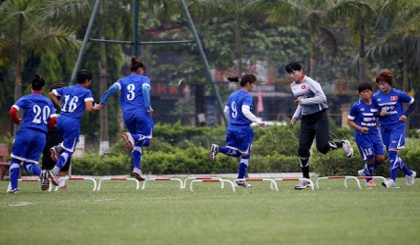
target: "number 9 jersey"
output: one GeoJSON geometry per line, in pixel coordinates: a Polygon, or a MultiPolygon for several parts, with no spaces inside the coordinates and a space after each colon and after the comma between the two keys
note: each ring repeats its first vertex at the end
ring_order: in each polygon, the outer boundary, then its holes
{"type": "Polygon", "coordinates": [[[21,126],[20,126],[19,130],[28,129],[33,129],[47,133],[48,127],[48,123],[51,117],[57,117],[55,109],[51,101],[41,94],[33,94],[25,95],[18,100],[12,107],[18,110],[23,109],[24,111],[22,122],[21,126]]]}

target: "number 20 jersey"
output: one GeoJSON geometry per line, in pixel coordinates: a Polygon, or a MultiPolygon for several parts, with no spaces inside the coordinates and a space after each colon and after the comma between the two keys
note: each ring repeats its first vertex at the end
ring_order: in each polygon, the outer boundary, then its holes
{"type": "Polygon", "coordinates": [[[94,101],[92,94],[90,90],[78,84],[79,85],[75,85],[56,89],[52,91],[56,96],[61,96],[61,111],[60,116],[65,116],[80,120],[85,110],[85,102],[90,101],[94,101]]]}
{"type": "Polygon", "coordinates": [[[27,129],[25,128],[33,129],[45,132],[47,132],[47,127],[49,119],[56,116],[56,112],[54,107],[51,101],[44,96],[40,94],[30,94],[24,96],[17,101],[12,107],[13,107],[19,110],[23,109],[24,111],[22,123],[19,129],[27,129]]]}

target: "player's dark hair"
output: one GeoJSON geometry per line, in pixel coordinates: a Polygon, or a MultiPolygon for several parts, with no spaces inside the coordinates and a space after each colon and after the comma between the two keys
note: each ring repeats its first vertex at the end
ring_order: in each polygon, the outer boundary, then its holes
{"type": "Polygon", "coordinates": [[[253,74],[246,74],[241,77],[243,78],[239,78],[238,76],[228,76],[227,78],[229,82],[239,82],[240,80],[240,86],[243,87],[248,83],[255,83],[257,80],[256,76],[253,74]]]}
{"type": "Polygon", "coordinates": [[[80,69],[77,73],[77,80],[78,84],[82,84],[87,80],[92,80],[92,72],[90,70],[86,69],[80,69]]]}
{"type": "Polygon", "coordinates": [[[392,72],[387,69],[382,69],[378,74],[376,78],[376,82],[379,83],[381,81],[388,83],[391,87],[394,81],[394,77],[392,73],[392,72]]]}
{"type": "Polygon", "coordinates": [[[131,59],[130,67],[130,71],[133,72],[137,71],[139,68],[143,68],[141,69],[145,70],[145,66],[143,62],[139,60],[134,56],[131,59]]]}
{"type": "Polygon", "coordinates": [[[302,70],[302,65],[298,62],[294,62],[296,61],[292,62],[291,62],[285,66],[285,69],[289,74],[293,72],[294,71],[298,71],[302,70]]]}
{"type": "Polygon", "coordinates": [[[35,90],[39,91],[40,90],[45,86],[45,82],[43,78],[38,74],[37,75],[36,73],[31,81],[32,89],[35,90]]]}
{"type": "Polygon", "coordinates": [[[362,82],[361,84],[360,82],[357,88],[359,93],[361,93],[363,91],[368,89],[369,90],[373,91],[373,87],[372,84],[371,84],[367,82],[362,82]]]}
{"type": "Polygon", "coordinates": [[[53,91],[52,90],[64,87],[66,85],[63,83],[56,83],[52,85],[51,86],[49,92],[53,91]]]}

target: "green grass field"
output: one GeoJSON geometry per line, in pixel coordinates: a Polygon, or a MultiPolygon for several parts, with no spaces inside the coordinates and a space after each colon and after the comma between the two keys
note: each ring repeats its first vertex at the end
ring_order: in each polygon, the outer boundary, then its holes
{"type": "Polygon", "coordinates": [[[420,179],[412,188],[404,187],[405,179],[398,179],[399,189],[387,189],[380,186],[367,189],[359,190],[353,182],[349,182],[349,189],[344,189],[342,180],[328,180],[321,182],[321,189],[313,191],[309,189],[298,191],[293,190],[295,182],[278,182],[280,192],[272,191],[267,182],[253,182],[253,187],[232,192],[229,188],[221,189],[219,183],[198,183],[194,185],[194,193],[187,189],[179,190],[178,182],[149,182],[146,190],[136,190],[134,182],[103,182],[101,191],[92,192],[92,185],[90,181],[68,181],[69,189],[53,192],[41,192],[38,183],[19,183],[20,194],[14,195],[5,193],[8,181],[0,182],[0,244],[245,244],[420,244],[420,179]]]}

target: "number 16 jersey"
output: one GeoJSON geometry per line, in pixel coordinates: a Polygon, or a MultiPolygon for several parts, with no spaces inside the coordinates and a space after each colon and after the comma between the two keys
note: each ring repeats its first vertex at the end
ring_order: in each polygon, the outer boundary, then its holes
{"type": "Polygon", "coordinates": [[[75,85],[52,90],[52,92],[57,96],[61,96],[61,111],[60,116],[65,116],[80,120],[85,110],[85,102],[90,101],[94,101],[91,91],[79,84],[75,85]]]}

